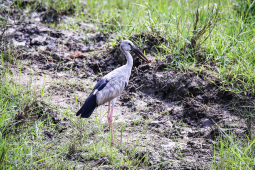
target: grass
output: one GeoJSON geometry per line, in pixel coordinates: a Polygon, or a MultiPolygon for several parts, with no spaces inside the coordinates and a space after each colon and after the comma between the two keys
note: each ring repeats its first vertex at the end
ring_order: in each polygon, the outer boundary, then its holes
{"type": "Polygon", "coordinates": [[[9,126],[16,123],[13,119],[14,115],[23,109],[26,104],[28,104],[31,99],[30,92],[18,85],[8,81],[7,73],[3,70],[1,73],[0,97],[1,99],[0,105],[1,113],[0,121],[1,127],[1,151],[0,149],[1,156],[1,168],[6,170],[8,166],[16,167],[22,164],[24,168],[32,166],[31,157],[32,152],[33,152],[28,144],[31,140],[30,137],[34,135],[27,132],[29,131],[25,132],[19,129],[18,130],[19,135],[14,135],[10,133],[7,134],[3,133],[9,131],[9,126]]]}
{"type": "Polygon", "coordinates": [[[215,169],[253,169],[254,167],[254,159],[255,161],[254,152],[254,146],[255,140],[250,140],[248,137],[245,139],[236,138],[234,134],[234,130],[232,133],[228,134],[226,132],[222,131],[221,130],[220,143],[219,148],[220,154],[218,155],[220,159],[215,169]]]}
{"type": "MultiPolygon", "coordinates": [[[[76,163],[80,161],[86,163],[87,160],[100,160],[105,157],[107,157],[99,164],[111,163],[115,168],[122,167],[136,167],[140,161],[135,158],[133,158],[137,151],[137,148],[129,148],[122,145],[117,146],[129,151],[121,155],[117,148],[111,147],[109,140],[109,136],[104,134],[104,121],[97,119],[84,121],[80,119],[73,119],[69,109],[66,109],[60,116],[62,120],[66,117],[70,120],[70,127],[64,135],[59,132],[56,127],[57,126],[52,120],[51,111],[56,112],[60,112],[49,105],[43,105],[39,107],[34,106],[35,97],[29,85],[26,87],[17,83],[12,82],[10,78],[15,76],[8,72],[8,68],[6,68],[1,72],[0,91],[0,112],[1,110],[0,125],[1,132],[0,139],[0,153],[1,169],[7,169],[11,168],[20,169],[61,169],[74,168],[76,163]],[[46,117],[46,119],[31,120],[33,116],[37,117],[37,114],[41,114],[42,110],[46,117]],[[16,119],[16,115],[23,115],[22,119],[16,119]],[[27,105],[29,108],[29,112],[25,112],[27,105]],[[52,140],[51,134],[56,140],[52,140]],[[80,154],[82,149],[84,154],[80,154]],[[68,161],[63,162],[63,158],[68,161]],[[28,117],[26,117],[26,113],[28,113],[28,117]]],[[[41,94],[38,94],[37,98],[40,98],[41,94]]],[[[93,167],[93,165],[88,164],[86,165],[93,167]]]]}
{"type": "MultiPolygon", "coordinates": [[[[100,32],[115,34],[109,43],[111,48],[115,48],[121,40],[137,37],[136,42],[141,49],[147,40],[140,35],[144,33],[156,37],[163,37],[167,41],[155,46],[157,52],[154,56],[161,60],[173,56],[168,69],[177,68],[184,70],[192,69],[200,73],[204,71],[221,80],[223,89],[230,90],[240,94],[255,95],[255,66],[254,9],[255,1],[224,0],[214,1],[193,1],[175,0],[171,1],[163,0],[132,0],[128,1],[114,0],[85,1],[73,0],[51,0],[35,2],[24,5],[19,0],[15,5],[20,8],[28,8],[30,12],[37,9],[39,2],[46,6],[47,10],[54,9],[60,14],[66,11],[68,15],[75,18],[68,23],[62,22],[57,25],[53,24],[50,26],[59,28],[80,31],[81,27],[76,22],[88,22],[96,25],[94,29],[83,30],[84,33],[102,31],[100,32]]],[[[126,128],[126,124],[120,124],[121,143],[115,147],[109,145],[109,136],[104,131],[106,125],[98,118],[83,121],[73,117],[73,111],[68,108],[62,112],[52,106],[43,106],[60,114],[61,122],[67,118],[70,126],[64,134],[59,132],[57,126],[53,121],[50,114],[43,120],[32,121],[28,119],[15,120],[15,115],[25,115],[25,106],[31,106],[39,97],[42,101],[45,97],[45,84],[36,99],[30,85],[26,86],[14,82],[9,78],[14,76],[5,64],[9,62],[17,64],[13,50],[8,42],[1,54],[0,81],[0,168],[5,169],[66,169],[77,168],[80,162],[92,168],[95,165],[100,169],[104,164],[111,164],[116,169],[135,169],[139,166],[145,168],[150,165],[148,156],[149,152],[140,150],[135,146],[122,144],[126,139],[128,144],[129,136],[125,139],[122,134],[126,128]],[[98,160],[97,164],[85,164],[91,160],[98,160]],[[47,133],[53,134],[54,140],[47,137],[47,133]]],[[[236,137],[234,132],[227,133],[222,129],[218,144],[214,149],[220,152],[214,157],[220,159],[213,164],[214,169],[254,169],[254,136],[251,135],[241,139],[236,137]]],[[[73,92],[77,84],[73,82],[67,83],[62,80],[54,86],[64,88],[72,86],[73,92]]],[[[147,120],[144,125],[139,140],[149,132],[148,125],[151,120],[147,120]]],[[[4,32],[6,18],[1,19],[1,32],[4,32]]],[[[38,108],[33,108],[29,116],[38,114],[38,108]]],[[[248,113],[241,113],[245,115],[254,115],[253,111],[249,109],[248,113]]],[[[5,37],[0,33],[0,42],[5,42],[5,37]]],[[[74,91],[75,102],[79,102],[74,91]]],[[[135,124],[140,122],[141,117],[139,117],[135,124]]],[[[178,146],[180,156],[182,156],[181,151],[178,146]]]]}

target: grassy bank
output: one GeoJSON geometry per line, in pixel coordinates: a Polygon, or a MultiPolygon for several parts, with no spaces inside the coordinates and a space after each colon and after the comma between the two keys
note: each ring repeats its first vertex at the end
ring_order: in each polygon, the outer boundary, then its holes
{"type": "MultiPolygon", "coordinates": [[[[171,64],[181,68],[189,69],[192,68],[200,70],[207,70],[217,77],[220,78],[224,85],[240,92],[246,91],[250,94],[254,94],[255,75],[254,44],[254,1],[208,1],[165,1],[161,0],[120,1],[116,0],[112,1],[92,1],[82,2],[74,0],[67,3],[61,3],[57,0],[52,0],[45,3],[48,7],[53,7],[58,10],[67,10],[73,9],[76,21],[91,22],[97,24],[99,30],[105,32],[112,32],[116,33],[112,46],[116,40],[127,39],[135,34],[144,32],[165,37],[167,43],[162,44],[157,47],[163,49],[163,53],[158,56],[164,56],[177,54],[171,64]]],[[[79,26],[74,22],[69,24],[69,28],[74,28],[72,25],[76,25],[75,29],[79,32],[79,26]]],[[[65,23],[61,28],[68,28],[65,23]]]]}
{"type": "MultiPolygon", "coordinates": [[[[65,13],[75,17],[67,22],[61,23],[56,27],[64,29],[72,29],[78,32],[82,31],[76,22],[85,22],[94,23],[96,27],[93,31],[101,31],[107,33],[116,33],[111,44],[113,48],[116,45],[116,41],[126,39],[143,32],[155,35],[155,36],[162,35],[167,41],[157,47],[162,51],[157,56],[175,56],[170,66],[174,65],[182,69],[189,69],[206,70],[221,80],[224,86],[233,88],[238,92],[242,92],[254,94],[255,75],[254,44],[254,1],[247,1],[237,0],[227,1],[221,0],[212,2],[210,1],[158,1],[154,0],[126,1],[111,0],[87,1],[83,2],[76,0],[64,1],[53,0],[39,1],[49,9],[55,9],[60,14],[65,13]]],[[[39,2],[29,6],[30,11],[34,11],[38,7],[39,2]]],[[[91,30],[82,30],[86,32],[91,30]]],[[[22,4],[21,2],[16,4],[22,4]]]]}

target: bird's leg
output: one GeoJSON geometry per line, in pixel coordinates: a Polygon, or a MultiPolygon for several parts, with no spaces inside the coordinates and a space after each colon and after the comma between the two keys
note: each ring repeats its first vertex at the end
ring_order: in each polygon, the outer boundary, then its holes
{"type": "Polygon", "coordinates": [[[111,112],[110,109],[110,102],[109,105],[108,109],[109,111],[107,117],[108,119],[109,129],[111,136],[111,143],[113,143],[114,135],[113,135],[112,120],[114,105],[115,103],[117,98],[115,98],[111,100],[112,107],[111,108],[111,112]]]}
{"type": "Polygon", "coordinates": [[[110,103],[109,101],[108,108],[108,116],[110,113],[110,103]]]}
{"type": "Polygon", "coordinates": [[[108,109],[108,113],[107,117],[108,119],[109,131],[111,130],[111,126],[109,125],[111,124],[110,121],[111,123],[110,117],[111,113],[110,108],[110,104],[111,102],[109,100],[108,109]]]}
{"type": "MultiPolygon", "coordinates": [[[[109,102],[108,108],[108,112],[107,119],[108,117],[109,131],[111,135],[113,133],[111,132],[112,130],[112,113],[110,112],[112,112],[110,108],[110,103],[112,102],[109,102]]],[[[112,141],[112,136],[111,139],[112,141]]]]}
{"type": "Polygon", "coordinates": [[[113,142],[114,137],[113,132],[113,130],[112,125],[113,127],[112,122],[112,118],[113,114],[114,104],[112,104],[111,115],[110,114],[111,126],[111,130],[110,128],[111,132],[111,141],[113,142]]]}

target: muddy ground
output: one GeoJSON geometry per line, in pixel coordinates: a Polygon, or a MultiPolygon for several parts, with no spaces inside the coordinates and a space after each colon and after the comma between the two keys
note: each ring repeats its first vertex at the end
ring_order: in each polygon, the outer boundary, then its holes
{"type": "MultiPolygon", "coordinates": [[[[213,149],[218,143],[218,138],[220,134],[220,129],[226,132],[234,132],[239,136],[244,136],[247,129],[244,119],[237,115],[233,107],[235,103],[241,97],[231,92],[222,90],[218,80],[204,72],[198,74],[192,71],[183,72],[174,68],[170,68],[168,62],[176,55],[169,56],[163,62],[156,59],[156,50],[154,46],[164,42],[166,40],[144,33],[131,37],[133,41],[141,37],[142,43],[141,50],[146,52],[148,58],[153,62],[149,65],[141,62],[134,54],[134,65],[128,86],[119,98],[115,106],[113,126],[116,140],[120,142],[120,124],[126,123],[121,139],[127,145],[132,145],[136,144],[140,151],[137,156],[142,158],[144,154],[149,153],[149,168],[174,169],[210,169],[214,156],[218,151],[213,149]]],[[[44,100],[46,104],[40,104],[43,109],[42,113],[47,111],[46,107],[55,106],[63,110],[67,108],[71,109],[74,116],[79,107],[76,103],[75,94],[82,105],[96,82],[104,75],[126,63],[125,58],[121,53],[118,46],[113,49],[106,50],[110,39],[114,35],[93,32],[93,23],[79,23],[84,30],[92,30],[91,33],[75,32],[51,28],[46,23],[52,21],[47,18],[47,11],[42,7],[30,15],[25,15],[23,19],[18,22],[14,22],[14,17],[18,15],[20,11],[14,11],[9,20],[14,23],[6,32],[10,38],[14,47],[19,51],[18,59],[22,61],[19,68],[15,65],[11,65],[11,71],[17,74],[13,81],[18,81],[18,75],[21,67],[21,83],[30,85],[35,88],[35,98],[40,97],[44,88],[44,100]]],[[[53,138],[59,135],[65,135],[66,131],[71,126],[67,119],[62,120],[55,110],[52,119],[58,125],[55,132],[45,130],[45,139],[53,138]]],[[[107,110],[107,104],[96,109],[92,117],[101,118],[105,123],[105,134],[109,133],[105,114],[107,110]]],[[[95,160],[80,161],[76,168],[80,168],[88,164],[95,165],[95,160]]],[[[56,16],[62,22],[66,22],[67,16],[56,16]]],[[[110,170],[114,165],[106,164],[101,167],[110,170]]],[[[97,161],[103,161],[108,158],[101,158],[97,161]]],[[[66,159],[71,159],[68,155],[66,159]]]]}

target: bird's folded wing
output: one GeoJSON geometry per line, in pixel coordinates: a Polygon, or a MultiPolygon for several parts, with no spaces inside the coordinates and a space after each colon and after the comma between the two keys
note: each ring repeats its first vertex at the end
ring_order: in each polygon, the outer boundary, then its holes
{"type": "Polygon", "coordinates": [[[100,105],[101,105],[119,96],[124,89],[127,84],[128,81],[126,77],[124,76],[117,76],[119,77],[114,77],[108,80],[107,81],[103,88],[99,89],[99,87],[103,87],[101,86],[98,87],[98,91],[96,92],[97,104],[100,105]]]}

